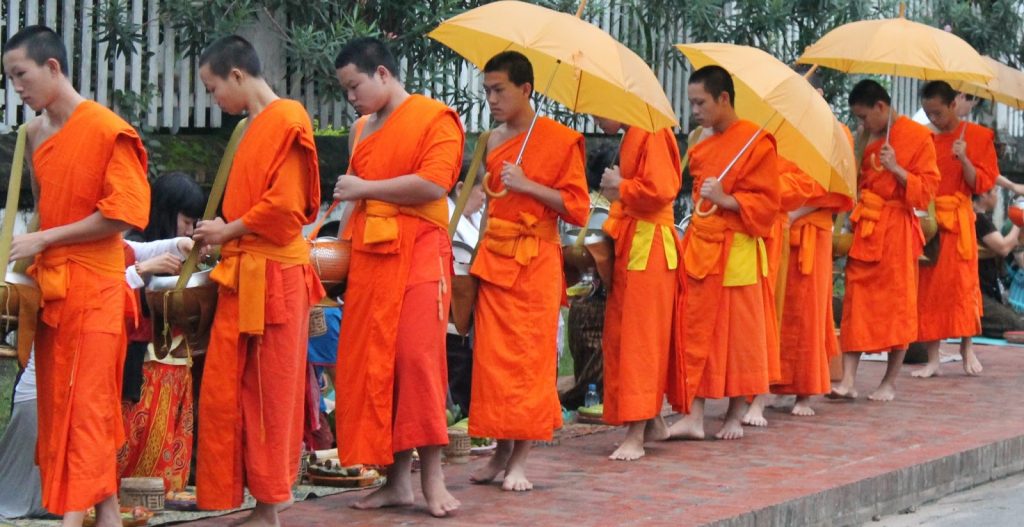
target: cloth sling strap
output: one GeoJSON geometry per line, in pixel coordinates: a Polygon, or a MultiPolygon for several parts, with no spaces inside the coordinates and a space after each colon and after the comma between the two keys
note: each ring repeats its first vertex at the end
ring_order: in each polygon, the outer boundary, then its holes
{"type": "Polygon", "coordinates": [[[0,284],[5,283],[7,270],[7,264],[10,256],[14,225],[20,194],[26,145],[27,125],[19,127],[9,181],[2,228],[0,232],[0,275],[0,284]]]}
{"type": "MultiPolygon", "coordinates": [[[[154,346],[155,353],[158,359],[163,359],[170,352],[172,341],[171,325],[169,315],[172,302],[181,300],[180,294],[184,291],[191,277],[197,269],[201,245],[194,244],[181,268],[175,287],[162,293],[164,319],[162,332],[163,346],[154,346]]],[[[213,219],[221,202],[232,164],[247,123],[248,119],[242,119],[236,126],[231,135],[224,154],[219,165],[202,219],[206,221],[213,219]]],[[[188,361],[191,365],[191,351],[188,347],[188,339],[184,338],[188,356],[188,361]]]]}
{"type": "MultiPolygon", "coordinates": [[[[860,168],[863,162],[864,151],[866,148],[869,137],[868,131],[864,131],[856,137],[854,142],[855,158],[857,162],[856,168],[858,173],[857,183],[859,184],[860,168]]],[[[850,213],[848,212],[839,212],[835,218],[833,232],[835,236],[841,232],[850,213]]],[[[858,199],[858,189],[854,189],[854,202],[858,199]]]]}
{"type": "Polygon", "coordinates": [[[488,130],[481,133],[477,141],[469,169],[463,187],[463,192],[460,193],[457,199],[455,209],[450,219],[448,227],[448,232],[449,238],[453,239],[460,219],[477,178],[480,165],[483,160],[484,155],[491,131],[488,130]]]}
{"type": "MultiPolygon", "coordinates": [[[[38,289],[6,283],[7,266],[10,255],[14,226],[18,208],[24,164],[27,138],[27,125],[22,125],[18,131],[9,180],[8,190],[0,236],[0,288],[7,289],[7,302],[14,294],[18,300],[18,313],[11,313],[10,306],[5,303],[0,309],[4,316],[4,327],[14,315],[18,319],[16,356],[22,368],[26,366],[32,349],[41,301],[41,293],[38,289]]],[[[16,262],[14,272],[24,273],[33,259],[27,258],[16,262]]],[[[28,232],[36,231],[38,224],[38,215],[34,215],[30,223],[28,232]]]]}
{"type": "MultiPolygon", "coordinates": [[[[224,154],[219,165],[202,220],[206,221],[213,219],[221,202],[230,170],[248,119],[243,119],[236,126],[231,135],[224,154]]],[[[176,284],[175,290],[183,290],[197,267],[201,246],[195,243],[183,265],[176,284]]]]}

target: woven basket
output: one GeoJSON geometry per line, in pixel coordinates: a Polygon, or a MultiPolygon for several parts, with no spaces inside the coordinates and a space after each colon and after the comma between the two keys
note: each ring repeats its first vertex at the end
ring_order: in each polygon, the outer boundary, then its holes
{"type": "Polygon", "coordinates": [[[122,479],[119,497],[122,506],[127,507],[143,506],[152,511],[159,511],[164,509],[165,489],[163,479],[158,477],[131,477],[122,479]]]}
{"type": "Polygon", "coordinates": [[[449,428],[448,433],[449,443],[444,448],[443,452],[448,463],[457,464],[463,464],[468,462],[471,448],[471,441],[467,431],[449,428]]]}
{"type": "Polygon", "coordinates": [[[327,323],[323,307],[317,307],[319,306],[311,308],[309,316],[309,321],[308,334],[309,338],[314,338],[327,334],[327,323]]]}

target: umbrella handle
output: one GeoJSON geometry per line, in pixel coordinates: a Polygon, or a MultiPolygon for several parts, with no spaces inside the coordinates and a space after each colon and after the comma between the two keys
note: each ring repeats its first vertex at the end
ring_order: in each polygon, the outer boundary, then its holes
{"type": "Polygon", "coordinates": [[[694,210],[694,214],[699,217],[707,217],[715,213],[718,209],[718,204],[712,204],[711,208],[706,211],[702,210],[702,206],[705,202],[705,198],[701,197],[696,204],[694,210]]]}
{"type": "Polygon", "coordinates": [[[503,197],[508,194],[508,189],[507,187],[499,191],[495,191],[491,190],[489,182],[490,176],[490,172],[485,172],[483,176],[482,183],[483,189],[485,193],[488,197],[495,198],[499,198],[503,197]]]}

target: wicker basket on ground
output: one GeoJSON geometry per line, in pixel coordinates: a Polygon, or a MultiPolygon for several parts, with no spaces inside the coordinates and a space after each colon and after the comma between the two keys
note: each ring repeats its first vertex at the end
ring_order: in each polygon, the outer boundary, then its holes
{"type": "Polygon", "coordinates": [[[152,511],[159,511],[164,509],[165,492],[164,481],[159,477],[130,477],[121,479],[121,486],[119,495],[120,505],[127,507],[143,506],[152,511]]]}
{"type": "Polygon", "coordinates": [[[466,430],[448,428],[448,433],[449,443],[444,448],[443,452],[448,463],[455,464],[463,464],[469,461],[471,446],[471,438],[466,430]]]}

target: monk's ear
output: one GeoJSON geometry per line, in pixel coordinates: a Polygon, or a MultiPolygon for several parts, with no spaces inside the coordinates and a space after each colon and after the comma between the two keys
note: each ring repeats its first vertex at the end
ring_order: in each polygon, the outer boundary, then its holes
{"type": "Polygon", "coordinates": [[[53,73],[59,75],[65,73],[61,71],[61,65],[56,58],[50,58],[45,61],[43,65],[53,73]]]}
{"type": "Polygon", "coordinates": [[[228,73],[227,78],[235,81],[239,83],[242,81],[244,75],[242,71],[238,68],[232,68],[228,73]]]}
{"type": "Polygon", "coordinates": [[[525,82],[519,87],[522,89],[525,96],[528,97],[532,96],[533,90],[533,86],[531,82],[525,82]]]}
{"type": "Polygon", "coordinates": [[[725,104],[731,106],[733,105],[728,92],[724,90],[716,98],[716,103],[720,105],[725,104]]]}
{"type": "Polygon", "coordinates": [[[382,65],[378,65],[375,70],[375,72],[382,80],[394,78],[392,74],[386,67],[382,65]]]}

